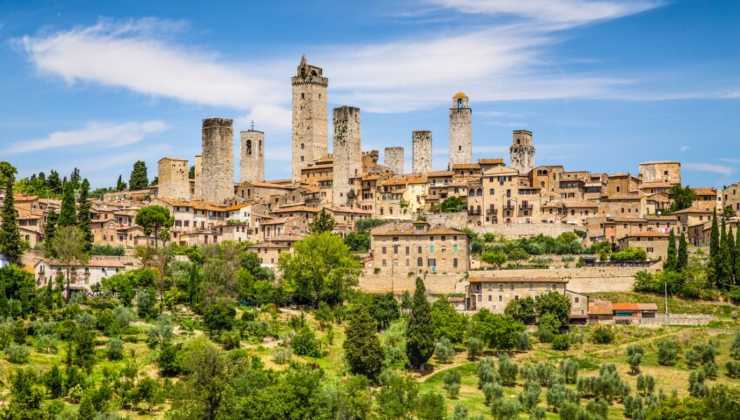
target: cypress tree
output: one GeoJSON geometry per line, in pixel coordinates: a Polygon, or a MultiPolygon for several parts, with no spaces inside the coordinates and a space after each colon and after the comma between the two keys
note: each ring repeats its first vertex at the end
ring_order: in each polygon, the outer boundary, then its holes
{"type": "Polygon", "coordinates": [[[367,376],[371,381],[376,381],[383,367],[383,350],[376,334],[377,326],[374,320],[370,315],[367,307],[363,306],[353,312],[350,318],[346,334],[346,340],[343,345],[347,362],[353,374],[358,374],[367,376]]]}
{"type": "Polygon", "coordinates": [[[50,244],[53,239],[55,234],[59,216],[57,212],[53,209],[51,209],[48,214],[46,223],[44,231],[44,243],[47,254],[52,257],[54,256],[50,244]]]}
{"type": "Polygon", "coordinates": [[[732,270],[731,261],[732,252],[729,247],[728,235],[725,218],[722,218],[720,233],[720,246],[719,255],[717,261],[717,276],[718,288],[725,290],[728,289],[731,283],[732,270]]]}
{"type": "Polygon", "coordinates": [[[75,204],[74,191],[73,187],[71,183],[65,183],[63,196],[61,206],[61,208],[57,224],[59,226],[73,226],[77,224],[77,220],[75,204]]]}
{"type": "Polygon", "coordinates": [[[60,195],[63,193],[62,184],[59,174],[56,170],[52,170],[46,180],[46,184],[49,189],[55,194],[60,195]]]}
{"type": "Polygon", "coordinates": [[[710,249],[709,262],[710,269],[709,272],[711,283],[718,287],[719,287],[720,270],[721,270],[719,261],[720,257],[720,238],[719,229],[717,221],[717,214],[715,209],[713,214],[710,238],[709,251],[710,249]]]}
{"type": "Polygon", "coordinates": [[[407,340],[406,352],[411,366],[415,368],[422,368],[428,360],[433,354],[435,342],[433,326],[431,316],[431,308],[427,300],[425,288],[422,278],[417,277],[416,282],[416,289],[413,298],[411,311],[406,332],[407,340]]]}
{"type": "Polygon", "coordinates": [[[125,182],[123,182],[122,177],[122,175],[119,175],[116,185],[116,191],[124,191],[126,188],[127,187],[125,182]]]}
{"type": "Polygon", "coordinates": [[[732,229],[728,227],[727,240],[727,249],[726,253],[728,258],[727,266],[728,274],[728,286],[731,286],[736,283],[735,266],[736,268],[736,247],[735,240],[733,234],[732,229]]]}
{"type": "Polygon", "coordinates": [[[675,234],[672,229],[669,234],[668,243],[667,253],[667,257],[664,266],[664,270],[669,271],[677,271],[676,242],[675,234]]]}
{"type": "Polygon", "coordinates": [[[91,229],[91,223],[92,219],[91,210],[91,204],[89,198],[89,183],[87,179],[84,179],[80,186],[80,192],[78,200],[78,210],[77,219],[79,228],[82,230],[85,241],[85,251],[89,252],[92,248],[93,236],[91,229]]]}
{"type": "Polygon", "coordinates": [[[130,190],[135,190],[147,188],[149,185],[146,163],[142,161],[138,161],[134,163],[134,165],[130,177],[128,186],[130,190]]]}
{"type": "Polygon", "coordinates": [[[734,285],[740,284],[740,223],[736,227],[735,250],[735,265],[734,270],[735,276],[734,285]]]}
{"type": "Polygon", "coordinates": [[[677,271],[682,271],[687,267],[688,263],[688,246],[686,238],[685,233],[682,232],[680,236],[678,250],[676,265],[677,271]]]}
{"type": "Polygon", "coordinates": [[[23,253],[21,238],[17,222],[17,214],[14,203],[14,194],[13,190],[14,180],[13,172],[6,174],[5,196],[2,209],[2,224],[0,227],[0,252],[6,259],[9,263],[19,264],[23,253]]]}

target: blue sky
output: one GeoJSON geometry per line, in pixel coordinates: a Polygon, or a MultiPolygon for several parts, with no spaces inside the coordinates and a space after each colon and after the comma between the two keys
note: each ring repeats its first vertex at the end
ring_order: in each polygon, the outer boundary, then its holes
{"type": "Polygon", "coordinates": [[[201,119],[210,116],[234,117],[236,129],[247,129],[250,121],[266,132],[267,178],[289,177],[290,78],[303,52],[329,76],[329,106],[352,105],[362,108],[362,143],[365,150],[402,144],[410,157],[411,130],[432,129],[435,168],[447,166],[447,111],[452,93],[463,89],[469,96],[473,110],[474,157],[507,157],[512,129],[525,128],[534,131],[538,164],[564,164],[567,169],[635,173],[640,160],[675,159],[684,162],[684,183],[694,186],[722,186],[740,178],[740,1],[582,0],[412,0],[360,2],[333,1],[257,2],[170,2],[0,1],[0,151],[0,159],[14,163],[22,176],[55,168],[67,174],[75,166],[97,186],[112,185],[120,173],[127,179],[133,160],[146,160],[153,178],[158,158],[167,155],[191,159],[199,152],[201,119]]]}

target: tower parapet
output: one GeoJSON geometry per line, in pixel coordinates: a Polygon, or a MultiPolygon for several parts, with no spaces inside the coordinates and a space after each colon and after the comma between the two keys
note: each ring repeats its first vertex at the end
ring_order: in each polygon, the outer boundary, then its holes
{"type": "Polygon", "coordinates": [[[203,120],[202,129],[202,177],[201,192],[203,200],[214,203],[222,203],[232,200],[234,196],[233,155],[233,120],[224,118],[209,118],[203,120]]]}

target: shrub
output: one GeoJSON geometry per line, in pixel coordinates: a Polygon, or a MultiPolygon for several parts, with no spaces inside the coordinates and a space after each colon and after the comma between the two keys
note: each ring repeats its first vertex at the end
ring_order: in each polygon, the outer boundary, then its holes
{"type": "Polygon", "coordinates": [[[447,371],[443,377],[444,387],[448,394],[451,399],[456,399],[459,393],[460,387],[461,376],[458,370],[453,369],[447,371]]]}
{"type": "Polygon", "coordinates": [[[476,360],[481,351],[482,351],[483,345],[482,341],[476,337],[469,337],[466,342],[467,352],[467,356],[469,360],[476,360]]]}
{"type": "Polygon", "coordinates": [[[525,410],[530,410],[538,404],[541,391],[540,385],[536,383],[527,381],[524,385],[523,390],[520,394],[518,398],[520,403],[525,410]]]}
{"type": "Polygon", "coordinates": [[[726,363],[727,375],[728,377],[736,379],[740,378],[740,362],[735,360],[730,360],[726,363]]]}
{"type": "Polygon", "coordinates": [[[239,332],[235,331],[223,331],[219,337],[219,340],[225,350],[229,350],[236,349],[240,347],[240,336],[239,332]]]}
{"type": "Polygon", "coordinates": [[[640,373],[640,364],[644,355],[644,350],[641,346],[637,345],[630,345],[627,349],[628,362],[630,366],[630,372],[632,375],[636,375],[640,373]]]}
{"type": "Polygon", "coordinates": [[[575,384],[578,378],[578,363],[574,360],[569,358],[561,361],[559,367],[560,372],[563,376],[566,383],[571,384],[575,384]]]}
{"type": "Polygon", "coordinates": [[[420,396],[416,412],[418,420],[442,420],[446,418],[446,405],[444,396],[434,391],[429,391],[420,396]]]}
{"type": "Polygon", "coordinates": [[[479,362],[477,371],[478,379],[478,388],[481,389],[483,388],[485,384],[491,384],[497,382],[497,377],[492,358],[486,357],[479,362]]]}
{"type": "Polygon", "coordinates": [[[525,331],[523,331],[519,336],[517,342],[516,349],[523,352],[531,349],[531,345],[529,341],[529,334],[525,331]]]}
{"type": "Polygon", "coordinates": [[[648,258],[645,250],[641,248],[629,247],[611,254],[611,261],[620,262],[627,262],[644,261],[648,258]]]}
{"type": "Polygon", "coordinates": [[[513,386],[516,384],[516,380],[518,372],[518,367],[504,352],[499,358],[499,367],[498,372],[502,382],[503,386],[513,386]]]}
{"type": "Polygon", "coordinates": [[[514,420],[518,418],[519,412],[521,410],[521,406],[517,400],[500,398],[494,401],[492,405],[492,412],[495,418],[501,420],[514,420]]]}
{"type": "Polygon", "coordinates": [[[295,336],[291,340],[291,347],[296,354],[303,356],[320,357],[321,355],[318,342],[313,331],[310,327],[306,326],[298,330],[295,336]]]}
{"type": "Polygon", "coordinates": [[[292,352],[290,348],[283,347],[279,347],[274,351],[272,361],[279,365],[282,365],[290,362],[292,356],[292,352]]]}
{"type": "Polygon", "coordinates": [[[570,342],[569,338],[567,334],[560,334],[555,336],[552,342],[552,348],[555,350],[564,351],[568,350],[570,346],[570,342]]]}
{"type": "Polygon", "coordinates": [[[609,344],[613,342],[614,338],[614,334],[611,328],[601,325],[596,328],[593,333],[592,337],[592,341],[597,344],[609,344]]]}
{"type": "Polygon", "coordinates": [[[504,393],[503,389],[499,384],[495,383],[486,383],[482,389],[484,396],[485,400],[485,404],[489,406],[496,400],[502,398],[504,393]]]}
{"type": "Polygon", "coordinates": [[[695,370],[690,373],[689,380],[689,387],[688,385],[689,394],[693,397],[699,398],[704,397],[708,393],[708,389],[704,382],[706,377],[702,371],[695,370]]]}
{"type": "Polygon", "coordinates": [[[123,359],[124,345],[123,341],[120,338],[114,337],[108,340],[107,349],[107,358],[110,360],[119,360],[123,359]]]}
{"type": "Polygon", "coordinates": [[[652,395],[654,391],[655,385],[655,380],[653,376],[647,375],[642,375],[642,374],[637,377],[637,389],[640,394],[644,396],[652,395]]]}
{"type": "Polygon", "coordinates": [[[456,405],[453,411],[452,420],[467,420],[468,418],[468,409],[463,405],[460,404],[456,405]]]}
{"type": "Polygon", "coordinates": [[[437,359],[440,363],[449,363],[451,358],[455,355],[455,351],[450,342],[446,337],[442,337],[435,345],[435,355],[437,359]]]}
{"type": "Polygon", "coordinates": [[[677,360],[679,349],[678,343],[674,340],[669,339],[665,339],[658,342],[658,364],[665,366],[674,366],[677,360]]]}
{"type": "Polygon", "coordinates": [[[27,362],[30,353],[28,347],[24,345],[20,344],[12,343],[5,350],[6,356],[9,362],[17,364],[22,364],[27,362]]]}

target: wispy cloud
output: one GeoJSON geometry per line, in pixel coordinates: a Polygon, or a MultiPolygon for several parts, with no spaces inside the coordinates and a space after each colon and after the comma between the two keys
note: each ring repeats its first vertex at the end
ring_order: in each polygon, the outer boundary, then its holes
{"type": "Polygon", "coordinates": [[[683,145],[679,147],[680,152],[686,152],[690,150],[691,148],[691,147],[687,145],[683,145]]]}
{"type": "Polygon", "coordinates": [[[728,176],[734,173],[734,169],[732,167],[724,165],[708,163],[686,163],[683,167],[690,171],[712,173],[721,175],[728,176]]]}
{"type": "Polygon", "coordinates": [[[159,133],[167,129],[167,123],[157,120],[140,122],[115,123],[103,122],[90,122],[80,129],[64,131],[55,131],[43,138],[21,141],[0,150],[0,154],[11,155],[52,149],[86,145],[91,145],[103,147],[118,147],[136,143],[142,140],[148,135],[159,133]]]}

